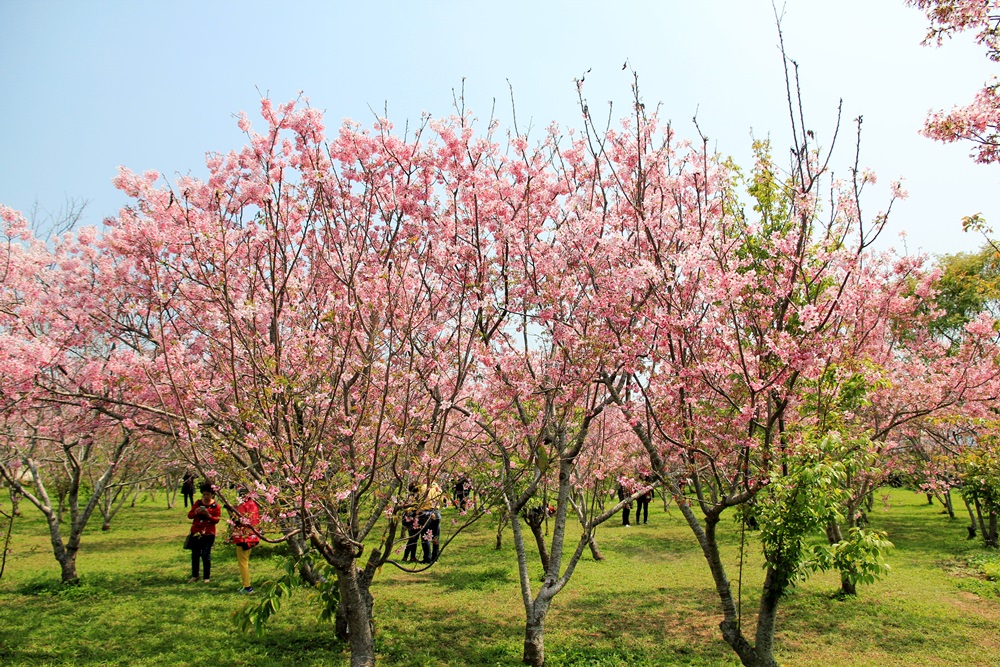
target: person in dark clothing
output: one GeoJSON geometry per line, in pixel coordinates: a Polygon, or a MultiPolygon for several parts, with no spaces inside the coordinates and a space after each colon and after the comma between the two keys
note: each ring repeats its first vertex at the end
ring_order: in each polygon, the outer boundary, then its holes
{"type": "Polygon", "coordinates": [[[214,490],[211,484],[207,482],[201,485],[202,498],[194,502],[187,516],[193,521],[190,531],[192,539],[192,576],[190,582],[199,582],[199,561],[202,566],[203,582],[208,583],[210,579],[211,569],[211,553],[216,536],[216,527],[221,517],[221,508],[214,498],[214,490]]]}
{"type": "Polygon", "coordinates": [[[640,522],[645,525],[648,521],[648,517],[649,505],[654,496],[653,488],[649,488],[644,494],[639,496],[636,500],[637,504],[635,517],[637,526],[640,522]]]}
{"type": "Polygon", "coordinates": [[[455,505],[463,512],[467,510],[468,500],[471,493],[471,482],[468,477],[463,474],[455,480],[453,490],[453,497],[455,505]]]}
{"type": "Polygon", "coordinates": [[[193,508],[195,500],[194,498],[195,488],[195,475],[189,470],[184,473],[181,489],[184,501],[184,507],[188,508],[190,499],[190,504],[193,508]]]}
{"type": "Polygon", "coordinates": [[[409,494],[399,508],[401,516],[401,525],[400,540],[406,534],[406,542],[402,562],[418,562],[417,547],[420,541],[421,526],[420,515],[417,509],[419,501],[418,494],[419,490],[417,484],[411,482],[408,486],[409,494]]]}
{"type": "MultiPolygon", "coordinates": [[[[630,526],[630,513],[632,504],[630,500],[622,509],[622,525],[626,527],[630,526]]],[[[617,493],[619,501],[625,500],[631,496],[631,494],[627,489],[623,483],[619,482],[617,493]]]]}
{"type": "Polygon", "coordinates": [[[418,562],[417,549],[420,538],[421,527],[418,515],[415,510],[411,510],[404,513],[402,521],[403,526],[406,531],[407,539],[402,561],[415,563],[418,562]]]}

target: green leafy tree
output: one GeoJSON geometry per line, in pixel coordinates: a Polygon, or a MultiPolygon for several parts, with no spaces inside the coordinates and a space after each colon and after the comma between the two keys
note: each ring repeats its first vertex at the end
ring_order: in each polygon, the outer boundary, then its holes
{"type": "Polygon", "coordinates": [[[984,310],[996,314],[1000,308],[1000,253],[992,245],[986,244],[976,252],[945,255],[938,259],[938,265],[942,272],[937,282],[937,293],[934,303],[940,313],[932,326],[933,332],[954,342],[960,338],[965,325],[984,310]]]}

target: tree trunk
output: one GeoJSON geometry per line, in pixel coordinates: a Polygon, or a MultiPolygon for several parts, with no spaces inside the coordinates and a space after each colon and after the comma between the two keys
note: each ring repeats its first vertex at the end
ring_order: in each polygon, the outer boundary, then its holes
{"type": "Polygon", "coordinates": [[[9,515],[0,510],[0,516],[7,520],[4,529],[0,531],[0,536],[2,536],[2,543],[0,543],[0,580],[2,580],[6,565],[14,524],[15,516],[13,512],[9,515]]]}
{"type": "Polygon", "coordinates": [[[323,577],[313,567],[309,559],[306,557],[308,550],[305,540],[300,533],[295,533],[286,539],[290,548],[297,559],[300,577],[309,585],[314,587],[323,581],[323,577]]]}
{"type": "Polygon", "coordinates": [[[993,530],[991,531],[986,522],[982,506],[978,498],[974,501],[980,529],[986,546],[996,546],[996,530],[995,517],[993,524],[993,530]]]}
{"type": "Polygon", "coordinates": [[[524,650],[522,660],[524,664],[534,667],[543,667],[545,658],[544,653],[544,615],[530,614],[527,620],[525,628],[524,650]]]}
{"type": "Polygon", "coordinates": [[[716,528],[719,521],[719,515],[705,515],[705,523],[703,527],[688,502],[678,501],[679,509],[698,540],[705,558],[713,577],[724,617],[719,626],[724,639],[731,647],[746,667],[769,667],[767,663],[759,662],[757,651],[742,632],[740,612],[737,608],[729,581],[725,571],[716,537],[716,528]]]}
{"type": "Polygon", "coordinates": [[[131,500],[130,507],[134,509],[137,505],[137,501],[140,490],[138,484],[131,495],[131,500]]]}
{"type": "Polygon", "coordinates": [[[338,570],[338,583],[341,597],[340,603],[347,621],[348,641],[351,655],[350,660],[350,667],[375,667],[374,639],[372,613],[373,599],[361,570],[353,566],[345,570],[338,570]]]}
{"type": "Polygon", "coordinates": [[[76,568],[77,548],[72,544],[68,546],[63,542],[58,516],[49,512],[47,516],[50,532],[50,541],[52,545],[54,555],[61,568],[61,580],[63,584],[73,584],[80,583],[76,568]]]}
{"type": "Polygon", "coordinates": [[[989,511],[989,533],[984,536],[987,547],[996,548],[1000,547],[1000,536],[998,536],[998,513],[995,511],[989,511]]]}
{"type": "Polygon", "coordinates": [[[334,625],[336,638],[341,641],[346,643],[350,635],[349,630],[348,619],[346,613],[346,607],[342,604],[338,604],[335,615],[334,625]]]}
{"type": "Polygon", "coordinates": [[[590,549],[592,556],[595,561],[601,561],[606,560],[599,548],[595,535],[592,534],[588,541],[588,545],[590,549]]]}
{"type": "Polygon", "coordinates": [[[79,583],[79,578],[77,572],[75,558],[76,560],[76,553],[65,553],[59,560],[61,571],[61,582],[65,585],[75,585],[79,583]]]}
{"type": "Polygon", "coordinates": [[[9,494],[13,517],[21,517],[21,512],[19,508],[19,503],[21,498],[21,494],[12,485],[9,490],[9,494]]]}
{"type": "Polygon", "coordinates": [[[772,567],[768,567],[759,608],[754,648],[755,658],[752,666],[744,661],[747,667],[777,667],[773,654],[773,645],[778,604],[787,587],[787,580],[772,567]]]}
{"type": "Polygon", "coordinates": [[[955,514],[950,489],[946,489],[943,495],[943,502],[948,513],[950,519],[955,519],[955,514]]]}
{"type": "Polygon", "coordinates": [[[530,526],[532,532],[536,542],[539,551],[539,555],[543,571],[548,571],[550,560],[545,539],[540,526],[530,526]]]}
{"type": "MultiPolygon", "coordinates": [[[[843,538],[841,529],[838,523],[831,521],[826,528],[826,533],[828,538],[828,542],[832,545],[838,544],[843,538]]],[[[857,593],[855,584],[851,582],[847,573],[842,570],[840,571],[841,585],[841,594],[848,596],[855,596],[857,593]]],[[[854,512],[854,508],[849,506],[849,512],[854,512]]]]}
{"type": "Polygon", "coordinates": [[[968,539],[971,540],[976,537],[976,518],[973,509],[972,505],[967,501],[965,503],[969,516],[970,520],[970,524],[968,528],[968,539]]]}
{"type": "Polygon", "coordinates": [[[505,526],[506,522],[506,514],[499,517],[497,530],[496,534],[495,545],[495,550],[500,551],[502,548],[502,542],[503,530],[505,526]]]}
{"type": "Polygon", "coordinates": [[[543,571],[548,571],[550,562],[549,554],[542,528],[545,516],[545,510],[542,508],[533,508],[525,513],[524,518],[535,540],[542,566],[543,571]]]}

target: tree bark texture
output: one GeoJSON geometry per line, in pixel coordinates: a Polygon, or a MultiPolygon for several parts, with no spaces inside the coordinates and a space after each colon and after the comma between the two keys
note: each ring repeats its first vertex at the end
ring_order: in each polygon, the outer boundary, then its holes
{"type": "Polygon", "coordinates": [[[373,599],[364,580],[363,572],[354,566],[344,570],[338,570],[338,582],[341,596],[340,603],[347,621],[348,639],[351,654],[350,661],[351,667],[375,667],[375,657],[372,613],[373,599]]]}
{"type": "Polygon", "coordinates": [[[522,662],[533,667],[543,667],[545,659],[544,646],[544,611],[540,614],[529,614],[525,627],[525,631],[524,648],[522,662]]]}
{"type": "Polygon", "coordinates": [[[606,559],[600,549],[595,537],[592,533],[588,541],[588,545],[590,549],[592,557],[596,561],[602,561],[606,559]]]}

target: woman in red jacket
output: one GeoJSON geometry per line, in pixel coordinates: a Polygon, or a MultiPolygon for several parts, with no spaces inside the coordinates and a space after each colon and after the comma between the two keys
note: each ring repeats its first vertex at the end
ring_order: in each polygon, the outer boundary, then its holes
{"type": "Polygon", "coordinates": [[[199,487],[203,497],[194,503],[187,517],[193,520],[190,532],[192,539],[192,576],[190,582],[199,582],[199,561],[201,562],[204,577],[202,582],[209,583],[211,571],[211,552],[216,536],[216,525],[221,517],[221,508],[214,498],[214,489],[210,483],[206,482],[199,487]]]}
{"type": "Polygon", "coordinates": [[[230,521],[233,525],[232,540],[236,547],[236,556],[241,578],[241,587],[238,592],[244,594],[250,594],[254,592],[250,579],[249,568],[249,562],[250,550],[260,542],[260,538],[256,528],[260,521],[259,509],[254,500],[247,495],[247,489],[241,487],[238,492],[240,501],[230,521]]]}

